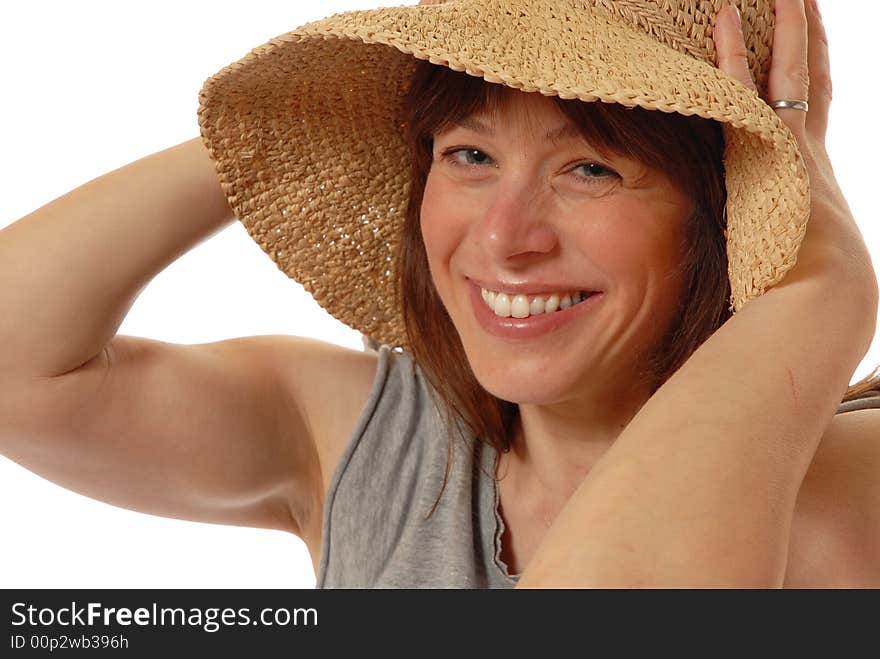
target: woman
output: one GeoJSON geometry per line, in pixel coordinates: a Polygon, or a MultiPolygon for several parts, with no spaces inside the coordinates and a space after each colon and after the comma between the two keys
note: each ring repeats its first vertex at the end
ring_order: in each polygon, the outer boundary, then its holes
{"type": "MultiPolygon", "coordinates": [[[[474,375],[489,392],[521,404],[499,490],[510,533],[504,557],[524,573],[519,585],[776,585],[842,581],[869,583],[877,567],[857,560],[858,573],[838,575],[800,563],[786,567],[789,539],[812,545],[827,529],[793,525],[795,498],[824,433],[862,433],[857,442],[867,452],[876,414],[859,412],[860,425],[827,424],[853,369],[873,334],[877,287],[861,242],[821,149],[828,103],[812,88],[810,115],[791,109],[778,110],[802,147],[813,184],[813,215],[796,264],[785,279],[724,325],[663,387],[626,390],[625,382],[605,383],[608,389],[590,390],[582,376],[587,367],[614,373],[603,361],[632,370],[641,360],[580,345],[573,363],[558,368],[546,345],[531,349],[530,358],[499,368],[511,349],[479,334],[467,315],[457,279],[464,267],[515,257],[522,268],[551,263],[562,229],[539,226],[537,218],[548,191],[522,181],[524,168],[501,169],[500,182],[511,195],[508,207],[454,206],[452,199],[480,183],[454,170],[454,149],[435,161],[425,185],[421,228],[433,281],[461,339],[474,375]],[[749,381],[723,382],[727,405],[692,405],[709,383],[738,368],[749,381]],[[779,395],[781,364],[790,366],[794,405],[769,419],[767,401],[779,395]],[[577,407],[578,417],[547,405],[575,393],[591,405],[577,407]],[[802,342],[784,341],[767,329],[798,328],[802,342]],[[828,287],[853,291],[853,295],[826,300],[828,287]],[[595,430],[586,450],[574,431],[595,430]],[[824,351],[804,354],[809,341],[821,341],[824,351]],[[610,392],[615,409],[597,403],[610,392]],[[731,543],[749,550],[730,556],[731,543]],[[633,400],[618,404],[621,390],[633,400]],[[698,442],[709,431],[718,440],[698,442]],[[551,528],[536,530],[536,518],[551,528]]],[[[37,337],[16,337],[6,358],[10,407],[3,414],[29,443],[4,447],[4,453],[32,469],[70,483],[73,476],[60,470],[72,456],[47,443],[55,436],[94,440],[96,464],[125,470],[135,451],[143,464],[159,466],[175,445],[170,440],[196,418],[200,424],[185,452],[201,456],[120,483],[76,483],[107,500],[170,516],[289,529],[305,539],[316,561],[321,548],[323,499],[376,375],[376,359],[299,341],[229,342],[222,347],[164,346],[114,334],[120,315],[118,298],[109,315],[107,294],[84,316],[108,320],[103,328],[89,327],[87,362],[82,344],[37,351],[37,337]],[[155,415],[144,414],[144,392],[166,392],[176,384],[188,407],[176,414],[158,399],[155,415]],[[104,406],[71,419],[71,412],[106,379],[104,406]],[[98,441],[114,427],[136,421],[122,452],[98,441]],[[239,403],[232,416],[217,415],[219,394],[239,403]],[[244,437],[268,437],[265,451],[244,450],[244,437]],[[28,389],[20,386],[26,375],[59,375],[28,389]],[[55,410],[39,422],[33,411],[55,410]],[[193,383],[214,382],[200,392],[193,383]]],[[[677,243],[644,240],[618,261],[604,262],[605,282],[582,271],[567,279],[601,293],[586,305],[618,300],[620,345],[644,357],[675,315],[677,243]],[[612,273],[631,288],[613,289],[612,273]],[[638,294],[652,301],[651,310],[640,308],[638,294]]],[[[517,96],[494,127],[507,138],[494,143],[498,162],[515,162],[513,144],[532,156],[539,147],[530,127],[560,118],[544,99],[517,96]]],[[[784,47],[785,24],[795,34],[807,19],[780,1],[778,51],[771,74],[771,98],[808,98],[807,90],[781,82],[796,56],[806,57],[806,45],[795,37],[784,47]]],[[[616,208],[622,222],[641,209],[663,207],[668,224],[682,223],[686,202],[669,182],[653,176],[629,206],[616,208]]],[[[725,43],[722,14],[717,37],[720,68],[748,85],[747,67],[736,54],[735,31],[725,43]]],[[[172,155],[193,174],[188,185],[207,187],[210,177],[202,153],[193,148],[172,155]]],[[[9,228],[5,263],[14,263],[38,223],[25,220],[9,228]]],[[[848,551],[869,549],[876,518],[855,536],[848,526],[836,540],[848,551]]],[[[163,254],[192,239],[197,229],[164,227],[163,254]]],[[[214,194],[198,229],[205,233],[227,212],[221,194],[214,194]]],[[[855,510],[871,512],[871,478],[866,476],[855,510]]],[[[455,133],[438,134],[434,147],[454,148],[455,133]]],[[[493,293],[514,292],[506,282],[481,281],[493,293]]],[[[584,240],[578,248],[600,262],[595,242],[584,240]]],[[[48,206],[40,217],[42,226],[62,208],[48,206]]],[[[828,67],[811,49],[811,71],[828,67]]],[[[148,235],[129,235],[129,239],[141,252],[148,235]]],[[[13,300],[26,310],[26,287],[13,300]]],[[[109,280],[132,282],[130,270],[109,280]]],[[[640,171],[614,172],[638,181],[640,171]]],[[[593,167],[590,173],[600,179],[610,172],[593,167]]],[[[654,238],[669,237],[656,226],[654,238]]]]}

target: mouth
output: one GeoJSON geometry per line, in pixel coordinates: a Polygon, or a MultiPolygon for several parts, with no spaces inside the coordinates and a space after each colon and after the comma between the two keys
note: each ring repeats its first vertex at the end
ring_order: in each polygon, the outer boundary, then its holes
{"type": "Polygon", "coordinates": [[[555,292],[548,294],[509,294],[490,290],[481,287],[481,296],[487,307],[500,317],[511,317],[522,319],[542,314],[558,313],[576,305],[598,293],[598,291],[555,292]]]}
{"type": "Polygon", "coordinates": [[[487,290],[469,281],[468,285],[474,316],[479,326],[487,333],[508,342],[520,343],[562,331],[572,326],[580,319],[590,316],[599,306],[605,295],[600,291],[576,291],[577,301],[572,300],[573,292],[565,292],[530,295],[512,295],[487,290]]]}

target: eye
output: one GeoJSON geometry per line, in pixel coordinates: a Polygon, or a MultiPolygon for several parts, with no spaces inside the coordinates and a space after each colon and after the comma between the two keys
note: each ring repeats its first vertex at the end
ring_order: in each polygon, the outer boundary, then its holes
{"type": "Polygon", "coordinates": [[[583,168],[584,171],[588,171],[598,176],[593,176],[577,177],[583,179],[584,182],[596,182],[618,176],[614,171],[598,163],[592,162],[585,162],[575,166],[572,171],[578,170],[583,168]],[[603,172],[604,172],[604,175],[598,175],[603,172]]]}
{"type": "MultiPolygon", "coordinates": [[[[492,162],[491,157],[479,149],[472,147],[452,147],[441,154],[444,160],[448,161],[454,166],[461,166],[469,168],[478,167],[492,162]]],[[[582,169],[586,174],[575,176],[579,183],[595,185],[620,176],[615,172],[602,164],[592,161],[588,161],[577,164],[568,171],[574,172],[582,169]]]]}
{"type": "Polygon", "coordinates": [[[454,147],[443,152],[443,157],[454,164],[461,165],[476,166],[485,163],[485,159],[489,159],[488,155],[478,149],[470,147],[454,147]],[[467,154],[476,158],[477,162],[463,162],[454,156],[461,153],[467,154]]]}

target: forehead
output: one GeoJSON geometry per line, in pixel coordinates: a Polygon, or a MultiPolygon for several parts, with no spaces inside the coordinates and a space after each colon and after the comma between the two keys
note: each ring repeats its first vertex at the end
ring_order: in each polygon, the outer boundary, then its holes
{"type": "MultiPolygon", "coordinates": [[[[573,139],[583,139],[583,134],[576,124],[570,121],[566,120],[560,125],[548,128],[540,137],[544,142],[556,144],[573,139]]],[[[493,122],[482,115],[470,115],[453,121],[452,125],[480,134],[495,137],[495,132],[493,122]]],[[[546,124],[542,122],[541,127],[546,128],[546,124]]]]}
{"type": "Polygon", "coordinates": [[[505,126],[516,125],[523,126],[536,137],[552,143],[584,137],[583,131],[560,109],[553,98],[536,92],[525,92],[500,85],[491,85],[488,93],[481,98],[476,107],[461,114],[452,114],[436,133],[442,133],[457,127],[466,129],[483,135],[494,136],[496,126],[505,126]]]}

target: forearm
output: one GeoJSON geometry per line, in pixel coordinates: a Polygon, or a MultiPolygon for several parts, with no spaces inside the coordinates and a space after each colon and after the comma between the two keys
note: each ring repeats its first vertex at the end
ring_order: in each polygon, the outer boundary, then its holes
{"type": "Polygon", "coordinates": [[[807,468],[854,371],[871,342],[876,314],[876,282],[862,269],[834,257],[824,260],[821,250],[808,250],[799,268],[781,285],[749,303],[702,345],[672,378],[649,400],[590,473],[553,524],[520,581],[520,587],[577,586],[769,586],[782,585],[795,500],[807,468]]]}
{"type": "Polygon", "coordinates": [[[0,347],[0,371],[4,379],[61,373],[77,367],[99,353],[115,333],[139,293],[156,274],[188,250],[234,219],[200,137],[140,159],[91,181],[53,201],[0,231],[0,347]]]}

